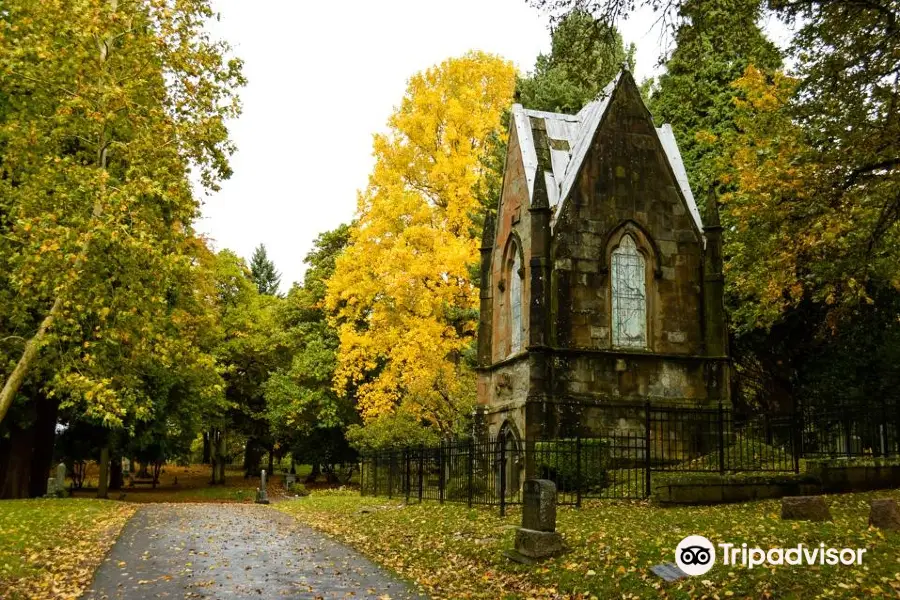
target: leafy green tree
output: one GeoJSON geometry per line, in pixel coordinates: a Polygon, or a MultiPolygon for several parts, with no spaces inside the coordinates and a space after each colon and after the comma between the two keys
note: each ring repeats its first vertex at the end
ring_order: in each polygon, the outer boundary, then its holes
{"type": "Polygon", "coordinates": [[[666,72],[660,76],[650,102],[650,110],[659,124],[668,123],[672,125],[692,186],[701,202],[705,201],[705,192],[716,179],[717,159],[722,153],[722,137],[734,130],[735,99],[739,92],[731,83],[742,76],[748,65],[770,72],[781,67],[781,58],[777,47],[767,39],[757,24],[761,15],[760,0],[685,0],[681,5],[680,13],[681,21],[675,33],[675,47],[665,63],[666,72]]]}
{"type": "Polygon", "coordinates": [[[247,437],[245,448],[244,463],[246,477],[257,475],[256,469],[263,454],[268,451],[271,455],[275,445],[267,417],[267,406],[263,387],[270,374],[283,359],[283,348],[277,343],[275,314],[282,299],[260,294],[250,271],[242,259],[229,250],[223,250],[215,257],[215,276],[217,292],[217,315],[222,337],[214,352],[224,380],[225,397],[228,404],[228,412],[216,428],[220,430],[231,430],[247,437]]]}
{"type": "Polygon", "coordinates": [[[596,20],[586,11],[574,10],[563,17],[554,27],[551,33],[551,53],[537,56],[534,72],[517,81],[517,91],[519,100],[526,108],[574,114],[590,101],[596,98],[605,85],[610,82],[625,64],[633,69],[635,48],[633,44],[626,48],[620,35],[616,28],[596,20]]]}
{"type": "Polygon", "coordinates": [[[272,373],[265,386],[269,422],[277,437],[290,447],[295,458],[313,464],[315,474],[321,466],[328,471],[335,458],[345,456],[343,432],[347,425],[358,420],[351,394],[337,394],[332,387],[339,344],[337,332],[328,322],[324,307],[328,280],[334,272],[336,259],[348,244],[350,237],[350,226],[342,225],[334,230],[320,234],[304,261],[307,265],[303,283],[292,288],[278,311],[277,317],[279,334],[291,357],[289,362],[272,373]]]}
{"type": "Polygon", "coordinates": [[[129,386],[93,358],[104,348],[111,357],[114,347],[133,345],[162,356],[171,350],[153,328],[168,309],[166,291],[191,258],[185,248],[192,234],[190,224],[200,211],[186,174],[191,163],[205,186],[214,189],[217,181],[230,175],[227,158],[232,149],[223,120],[238,113],[233,89],[243,83],[239,61],[226,59],[227,46],[210,40],[202,25],[213,14],[204,0],[169,3],[87,2],[49,3],[20,0],[6,3],[0,17],[0,86],[10,98],[0,134],[2,172],[0,190],[14,216],[9,233],[0,243],[0,261],[20,302],[8,309],[7,322],[26,339],[11,369],[4,364],[0,408],[1,421],[39,357],[40,349],[54,341],[83,348],[77,364],[63,364],[56,374],[55,387],[71,395],[80,395],[108,424],[120,423],[122,411],[142,410],[129,386]],[[34,330],[29,315],[39,315],[34,330]]]}
{"type": "Polygon", "coordinates": [[[253,281],[254,281],[260,294],[269,295],[277,295],[281,280],[281,274],[277,271],[273,261],[269,258],[264,244],[260,244],[255,250],[251,258],[250,269],[253,281]]]}
{"type": "Polygon", "coordinates": [[[53,388],[59,393],[82,398],[91,413],[109,425],[120,425],[124,413],[146,414],[142,396],[128,383],[134,371],[120,372],[121,358],[105,363],[97,358],[127,357],[132,351],[167,361],[181,351],[154,327],[166,322],[171,284],[190,264],[191,223],[200,211],[188,178],[189,167],[199,174],[202,185],[211,189],[230,174],[228,157],[232,150],[224,123],[239,112],[234,90],[243,83],[240,61],[227,58],[228,46],[210,39],[203,26],[212,13],[207,0],[190,0],[174,3],[77,0],[63,3],[10,0],[0,12],[0,86],[6,97],[0,129],[0,190],[8,233],[0,238],[0,267],[16,300],[3,308],[4,337],[15,334],[24,340],[1,366],[0,421],[5,416],[46,346],[66,345],[68,361],[56,364],[53,388]]]}

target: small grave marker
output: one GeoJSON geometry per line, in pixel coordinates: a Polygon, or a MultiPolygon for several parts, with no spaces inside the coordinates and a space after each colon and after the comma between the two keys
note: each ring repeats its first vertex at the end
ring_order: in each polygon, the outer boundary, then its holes
{"type": "Polygon", "coordinates": [[[869,519],[869,525],[882,529],[897,531],[900,530],[900,511],[896,500],[892,499],[873,499],[871,503],[869,519]]]}
{"type": "Polygon", "coordinates": [[[56,472],[56,482],[58,491],[65,489],[66,466],[62,461],[57,465],[56,472]]]}
{"type": "Polygon", "coordinates": [[[266,471],[262,469],[261,474],[261,484],[257,491],[257,497],[255,502],[259,504],[269,504],[266,487],[266,471]]]}
{"type": "Polygon", "coordinates": [[[796,496],[782,498],[781,520],[806,520],[819,522],[832,520],[830,512],[824,498],[820,496],[796,496]]]}
{"type": "Polygon", "coordinates": [[[515,539],[515,550],[503,552],[509,559],[529,565],[537,560],[561,554],[565,549],[561,535],[555,531],[556,519],[556,485],[551,480],[527,480],[523,487],[523,502],[522,527],[517,529],[515,539]]]}

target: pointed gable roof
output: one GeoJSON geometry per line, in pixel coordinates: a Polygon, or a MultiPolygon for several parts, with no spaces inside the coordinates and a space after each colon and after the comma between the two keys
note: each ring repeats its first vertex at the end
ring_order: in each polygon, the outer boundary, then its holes
{"type": "MultiPolygon", "coordinates": [[[[573,187],[598,128],[610,105],[611,99],[616,89],[626,78],[624,69],[598,94],[597,98],[587,104],[575,115],[526,109],[521,104],[513,104],[512,115],[526,175],[530,200],[534,199],[535,179],[539,176],[544,178],[554,225],[573,187]]],[[[704,231],[701,218],[689,184],[685,168],[670,125],[666,124],[655,130],[685,201],[699,232],[704,231]]]]}

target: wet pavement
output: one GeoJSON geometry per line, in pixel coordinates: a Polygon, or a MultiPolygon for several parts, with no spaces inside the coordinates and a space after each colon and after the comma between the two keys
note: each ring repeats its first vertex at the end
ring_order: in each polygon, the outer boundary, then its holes
{"type": "Polygon", "coordinates": [[[270,599],[299,598],[376,598],[391,599],[424,598],[408,586],[356,552],[300,524],[289,516],[261,505],[217,504],[152,504],[141,507],[128,523],[107,558],[96,571],[94,580],[81,598],[90,600],[113,599],[141,600],[163,598],[211,598],[227,600],[242,598],[270,599]]]}

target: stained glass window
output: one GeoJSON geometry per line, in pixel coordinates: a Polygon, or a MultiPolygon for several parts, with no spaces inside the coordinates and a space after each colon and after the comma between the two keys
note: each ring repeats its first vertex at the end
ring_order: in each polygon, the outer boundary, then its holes
{"type": "Polygon", "coordinates": [[[510,354],[514,354],[522,349],[522,279],[519,273],[521,269],[521,262],[520,255],[517,248],[513,245],[513,259],[508,278],[510,283],[509,287],[510,301],[510,354]]]}
{"type": "Polygon", "coordinates": [[[647,347],[645,261],[638,251],[634,241],[629,235],[624,235],[617,249],[612,252],[611,276],[612,288],[612,340],[614,346],[625,347],[647,347]]]}

